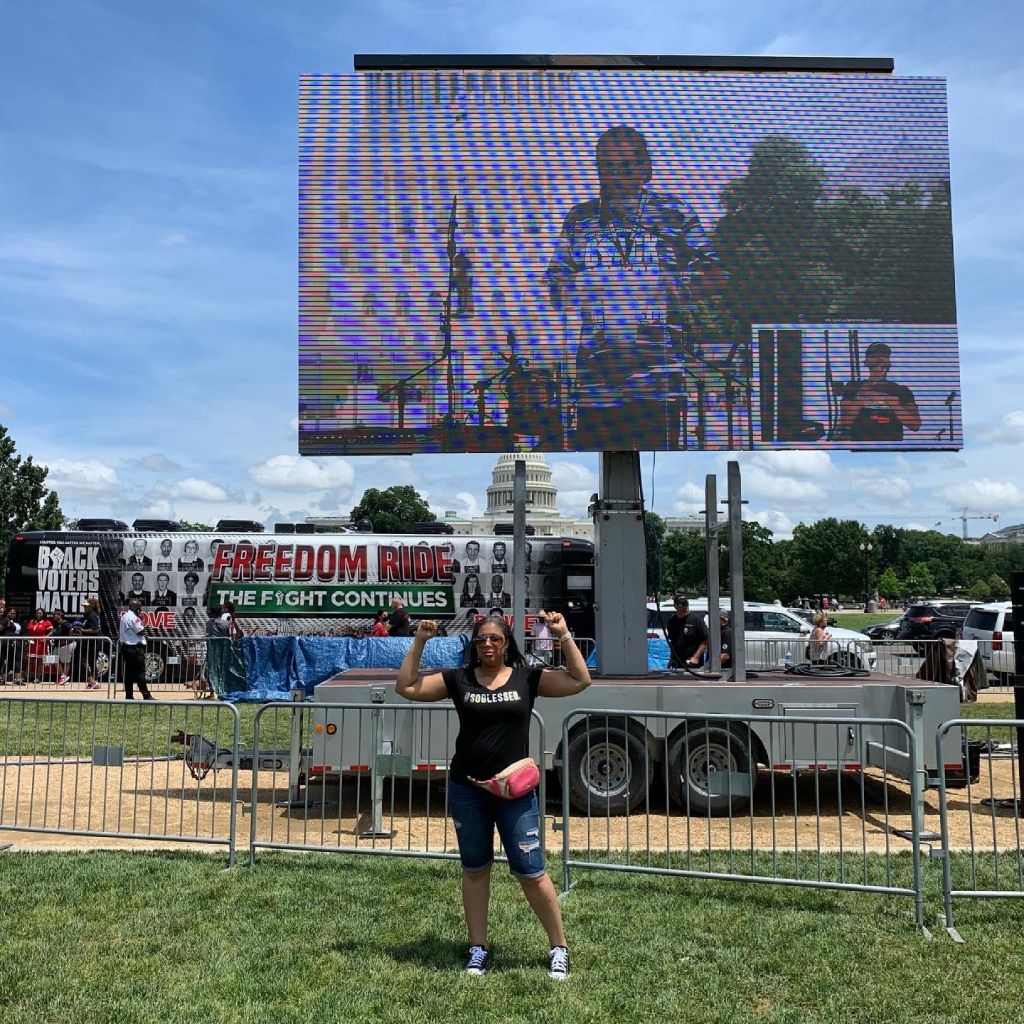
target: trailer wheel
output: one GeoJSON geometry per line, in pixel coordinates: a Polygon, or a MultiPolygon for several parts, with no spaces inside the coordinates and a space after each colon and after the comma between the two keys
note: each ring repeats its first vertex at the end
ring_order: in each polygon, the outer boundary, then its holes
{"type": "Polygon", "coordinates": [[[570,739],[566,755],[570,800],[574,808],[582,813],[593,815],[616,815],[628,813],[642,804],[653,778],[654,766],[643,739],[622,719],[592,718],[584,728],[578,728],[570,739]]]}
{"type": "Polygon", "coordinates": [[[690,813],[718,815],[745,810],[749,803],[758,778],[748,739],[725,725],[709,724],[695,726],[676,735],[669,745],[669,793],[675,803],[690,813]],[[727,785],[712,787],[713,776],[721,773],[744,775],[749,778],[749,794],[745,786],[732,793],[727,785]]]}

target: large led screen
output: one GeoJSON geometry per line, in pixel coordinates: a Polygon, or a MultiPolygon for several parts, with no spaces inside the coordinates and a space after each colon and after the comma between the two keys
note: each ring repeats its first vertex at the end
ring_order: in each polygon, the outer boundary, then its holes
{"type": "Polygon", "coordinates": [[[944,81],[876,74],[537,70],[533,71],[393,71],[308,76],[302,81],[300,119],[299,447],[303,454],[812,448],[957,449],[962,443],[944,81]]]}

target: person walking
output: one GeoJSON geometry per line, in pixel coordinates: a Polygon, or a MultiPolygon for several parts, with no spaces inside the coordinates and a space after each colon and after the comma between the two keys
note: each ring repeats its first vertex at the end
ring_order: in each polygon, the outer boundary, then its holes
{"type": "Polygon", "coordinates": [[[826,659],[828,648],[828,642],[831,638],[831,634],[827,630],[827,616],[824,611],[819,611],[813,617],[813,628],[810,635],[807,650],[807,656],[812,663],[823,663],[826,659]]]}
{"type": "Polygon", "coordinates": [[[559,903],[541,854],[539,809],[536,789],[514,798],[497,795],[497,775],[528,756],[531,710],[537,697],[563,697],[579,693],[591,683],[589,671],[560,614],[548,613],[550,635],[561,647],[566,669],[528,668],[507,622],[491,615],[478,621],[473,628],[465,667],[421,674],[420,663],[425,645],[437,632],[436,622],[422,619],[400,668],[395,687],[397,695],[412,701],[429,702],[452,698],[460,725],[449,771],[447,804],[454,821],[462,867],[462,899],[470,946],[465,971],[472,975],[484,975],[491,961],[487,935],[494,831],[497,827],[512,875],[518,880],[528,902],[547,933],[549,977],[558,981],[568,978],[570,962],[559,903]]]}
{"type": "Polygon", "coordinates": [[[138,614],[141,610],[140,600],[132,599],[129,603],[128,609],[121,615],[119,626],[119,647],[124,665],[123,676],[126,700],[134,700],[134,686],[137,684],[144,700],[153,700],[145,679],[146,628],[138,614]]]}

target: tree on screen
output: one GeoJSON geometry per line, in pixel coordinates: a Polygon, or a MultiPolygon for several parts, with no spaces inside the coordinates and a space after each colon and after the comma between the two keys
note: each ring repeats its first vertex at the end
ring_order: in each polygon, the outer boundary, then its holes
{"type": "Polygon", "coordinates": [[[63,527],[64,519],[56,492],[45,487],[48,469],[33,462],[31,455],[23,459],[17,455],[15,443],[4,426],[0,424],[0,554],[0,585],[6,574],[6,553],[14,533],[26,530],[57,530],[63,527]]]}
{"type": "Polygon", "coordinates": [[[182,519],[180,522],[182,532],[212,532],[213,527],[208,524],[193,522],[182,519]]]}
{"type": "Polygon", "coordinates": [[[417,522],[436,522],[436,517],[426,502],[411,485],[396,485],[383,490],[371,487],[365,491],[359,501],[352,509],[350,515],[351,523],[356,524],[362,519],[370,519],[375,533],[412,533],[417,522]]]}
{"type": "Polygon", "coordinates": [[[729,276],[723,291],[723,302],[739,324],[787,322],[819,316],[826,310],[833,283],[828,258],[828,241],[821,212],[826,173],[801,142],[781,135],[763,137],[754,146],[746,174],[724,186],[719,200],[725,212],[715,227],[715,244],[723,266],[729,276]]]}

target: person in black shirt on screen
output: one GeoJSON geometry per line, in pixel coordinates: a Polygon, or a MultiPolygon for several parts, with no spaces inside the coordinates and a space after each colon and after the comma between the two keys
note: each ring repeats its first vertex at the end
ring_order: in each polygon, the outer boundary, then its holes
{"type": "Polygon", "coordinates": [[[887,442],[904,440],[904,430],[916,431],[920,429],[921,419],[914,395],[909,388],[888,380],[888,374],[891,363],[891,347],[878,341],[867,346],[864,360],[869,374],[866,380],[854,381],[846,386],[840,408],[838,440],[887,442]]]}
{"type": "Polygon", "coordinates": [[[428,639],[437,634],[436,622],[422,620],[396,680],[396,694],[409,700],[431,702],[452,698],[460,725],[449,773],[448,806],[455,821],[462,868],[463,907],[471,944],[466,969],[468,974],[483,975],[488,967],[487,923],[495,827],[499,833],[513,873],[546,932],[550,943],[549,977],[564,980],[569,974],[569,957],[557,895],[546,871],[538,839],[541,826],[536,790],[508,800],[480,784],[528,755],[531,711],[537,696],[558,697],[575,695],[591,684],[588,669],[560,614],[548,613],[551,638],[560,644],[565,669],[528,668],[509,626],[497,617],[482,618],[474,625],[465,668],[420,674],[421,657],[428,639]]]}
{"type": "Polygon", "coordinates": [[[690,612],[688,599],[682,596],[674,598],[675,614],[668,622],[666,628],[670,650],[669,667],[699,666],[708,645],[708,633],[703,615],[698,612],[690,612]]]}

